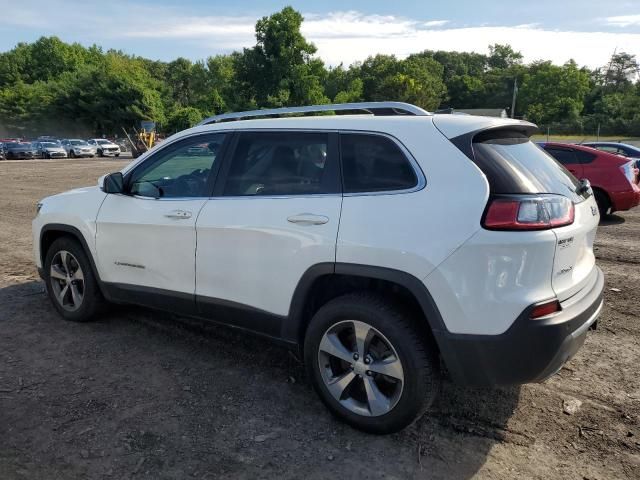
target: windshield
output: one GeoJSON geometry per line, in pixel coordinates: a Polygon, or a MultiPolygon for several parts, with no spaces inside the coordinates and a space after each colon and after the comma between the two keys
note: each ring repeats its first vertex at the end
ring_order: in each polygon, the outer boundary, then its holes
{"type": "Polygon", "coordinates": [[[106,140],[97,140],[97,143],[103,145],[112,143],[110,141],[106,140]]]}
{"type": "Polygon", "coordinates": [[[41,142],[42,147],[46,147],[51,148],[59,147],[60,146],[58,143],[52,142],[41,142]]]}
{"type": "Polygon", "coordinates": [[[6,144],[6,147],[11,148],[19,147],[20,145],[20,143],[15,142],[11,142],[6,144]]]}
{"type": "Polygon", "coordinates": [[[577,191],[580,185],[579,181],[559,163],[541,148],[530,141],[528,137],[521,134],[502,132],[502,134],[477,139],[474,143],[474,152],[478,164],[488,178],[492,193],[506,194],[511,193],[527,193],[536,194],[545,193],[560,194],[566,196],[577,203],[584,199],[577,191]]]}
{"type": "Polygon", "coordinates": [[[75,145],[84,146],[88,146],[88,144],[86,141],[78,140],[70,140],[70,144],[75,145]]]}

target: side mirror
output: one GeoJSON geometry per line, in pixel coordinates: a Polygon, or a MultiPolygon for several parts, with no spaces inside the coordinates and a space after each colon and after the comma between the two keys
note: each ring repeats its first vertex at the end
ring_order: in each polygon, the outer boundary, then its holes
{"type": "Polygon", "coordinates": [[[102,189],[105,193],[112,194],[119,194],[124,193],[124,180],[122,172],[115,172],[105,176],[102,182],[102,189]]]}

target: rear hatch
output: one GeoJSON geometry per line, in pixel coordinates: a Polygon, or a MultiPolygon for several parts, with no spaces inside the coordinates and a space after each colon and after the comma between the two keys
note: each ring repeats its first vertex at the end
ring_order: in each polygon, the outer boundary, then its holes
{"type": "Polygon", "coordinates": [[[529,136],[536,130],[534,125],[524,122],[517,124],[512,123],[460,135],[450,139],[459,148],[483,171],[489,183],[492,199],[511,198],[535,198],[547,195],[551,198],[566,197],[573,203],[574,222],[564,226],[549,228],[557,238],[552,273],[552,288],[560,301],[566,300],[588,286],[597,276],[593,246],[599,219],[598,209],[590,187],[580,182],[558,162],[530,140],[529,136]]]}

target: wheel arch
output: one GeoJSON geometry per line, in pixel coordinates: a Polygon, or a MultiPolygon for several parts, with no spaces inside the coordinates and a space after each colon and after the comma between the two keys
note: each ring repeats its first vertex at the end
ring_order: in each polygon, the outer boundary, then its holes
{"type": "Polygon", "coordinates": [[[100,278],[92,253],[84,236],[79,229],[73,226],[64,224],[46,224],[41,228],[39,244],[40,248],[40,257],[43,270],[44,268],[46,255],[48,250],[55,240],[65,236],[73,238],[79,242],[88,258],[99,287],[101,291],[103,290],[100,278]]]}
{"type": "Polygon", "coordinates": [[[404,305],[417,311],[425,318],[427,334],[432,336],[439,350],[442,350],[440,335],[446,328],[438,308],[425,285],[416,277],[408,273],[390,268],[346,263],[324,263],[311,266],[300,279],[293,296],[288,315],[283,324],[281,334],[283,339],[301,346],[309,323],[314,313],[323,305],[330,300],[346,293],[373,289],[389,296],[399,292],[408,302],[404,305]]]}
{"type": "Polygon", "coordinates": [[[615,206],[611,196],[606,189],[605,189],[598,185],[592,185],[592,189],[595,195],[596,191],[597,192],[604,196],[604,197],[608,203],[610,209],[612,214],[614,211],[615,206]]]}

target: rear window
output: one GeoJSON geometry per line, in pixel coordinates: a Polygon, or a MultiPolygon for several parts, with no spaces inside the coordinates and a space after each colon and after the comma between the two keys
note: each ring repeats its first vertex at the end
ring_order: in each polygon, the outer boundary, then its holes
{"type": "Polygon", "coordinates": [[[343,171],[344,193],[378,192],[410,189],[417,185],[417,179],[415,171],[407,158],[397,145],[390,139],[379,135],[363,134],[341,134],[341,151],[343,171]]]}
{"type": "Polygon", "coordinates": [[[548,193],[565,195],[576,203],[584,199],[576,191],[579,186],[577,179],[552,157],[541,148],[531,142],[527,136],[518,132],[489,132],[476,136],[473,143],[474,159],[476,163],[486,175],[493,194],[514,194],[529,193],[533,194],[548,193]]]}

